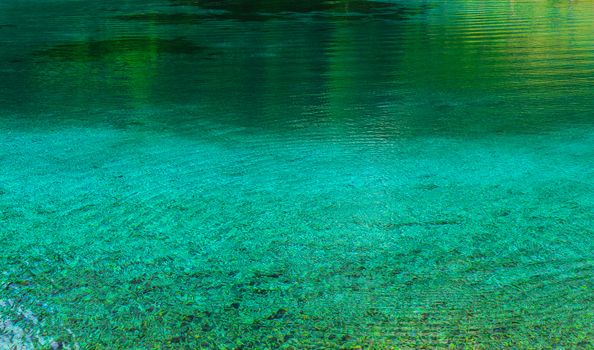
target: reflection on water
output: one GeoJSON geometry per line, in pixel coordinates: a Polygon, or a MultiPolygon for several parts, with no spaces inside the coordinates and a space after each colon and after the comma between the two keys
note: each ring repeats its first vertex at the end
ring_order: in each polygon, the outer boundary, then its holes
{"type": "MultiPolygon", "coordinates": [[[[423,4],[412,4],[389,2],[360,0],[348,1],[320,1],[310,0],[297,2],[293,1],[270,1],[266,0],[252,1],[243,0],[222,2],[218,1],[209,1],[173,0],[178,5],[185,5],[194,6],[207,12],[209,18],[242,20],[248,21],[285,18],[290,19],[298,19],[301,14],[309,17],[361,19],[387,19],[398,20],[424,12],[427,6],[423,4]]],[[[176,19],[175,15],[159,14],[153,18],[167,21],[176,19]]],[[[126,17],[133,19],[147,19],[141,15],[126,17]]],[[[181,14],[182,19],[189,19],[181,14]]]]}
{"type": "Polygon", "coordinates": [[[111,38],[107,40],[89,40],[64,43],[36,53],[36,57],[56,60],[77,61],[82,61],[86,62],[96,60],[107,59],[113,61],[121,60],[122,56],[131,55],[139,56],[136,60],[141,62],[148,60],[154,60],[156,53],[167,54],[195,54],[201,49],[189,41],[181,38],[173,39],[164,39],[153,37],[136,37],[121,37],[111,38]]]}
{"type": "Polygon", "coordinates": [[[594,98],[594,6],[588,1],[409,0],[354,1],[178,0],[22,0],[0,2],[0,267],[0,323],[0,346],[92,347],[249,348],[346,348],[367,347],[576,348],[592,346],[592,216],[594,201],[592,138],[594,98]]]}
{"type": "MultiPolygon", "coordinates": [[[[89,101],[89,108],[113,105],[119,108],[138,108],[139,104],[149,107],[166,103],[205,107],[216,121],[280,131],[314,123],[321,127],[314,132],[326,132],[322,127],[340,123],[387,134],[434,131],[449,133],[502,132],[533,132],[557,124],[590,123],[594,55],[590,49],[593,42],[592,6],[583,2],[490,2],[460,1],[443,4],[426,1],[403,2],[349,1],[255,1],[174,1],[145,5],[134,3],[119,7],[114,3],[88,6],[82,14],[73,6],[55,1],[56,13],[24,10],[26,5],[2,5],[9,10],[1,21],[6,45],[2,57],[7,65],[3,72],[11,88],[4,87],[4,105],[20,109],[40,99],[61,106],[81,106],[78,102],[70,103],[69,93],[89,101]],[[143,78],[142,92],[137,90],[140,75],[151,78],[143,78]],[[24,96],[37,96],[23,105],[24,96]],[[78,83],[82,75],[91,81],[78,83]]],[[[174,129],[177,125],[187,131],[189,120],[156,120],[174,129]]]]}

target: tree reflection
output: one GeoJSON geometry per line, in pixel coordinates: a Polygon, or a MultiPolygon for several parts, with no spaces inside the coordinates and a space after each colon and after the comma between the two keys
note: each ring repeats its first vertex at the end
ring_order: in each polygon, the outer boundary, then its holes
{"type": "MultiPolygon", "coordinates": [[[[313,127],[344,128],[373,131],[379,134],[468,130],[480,125],[486,131],[551,124],[555,115],[568,112],[564,91],[572,91],[573,105],[579,101],[581,107],[570,111],[583,121],[586,110],[592,107],[590,84],[582,84],[593,76],[594,59],[589,46],[594,38],[594,9],[585,2],[496,2],[458,1],[450,3],[383,1],[257,1],[171,0],[174,6],[150,8],[144,12],[122,9],[103,19],[89,18],[76,29],[76,39],[65,40],[70,28],[54,28],[55,37],[34,44],[38,47],[29,58],[28,75],[19,78],[22,92],[60,107],[77,106],[120,109],[172,105],[204,112],[181,113],[158,121],[167,127],[191,130],[198,119],[281,132],[313,127]],[[542,102],[551,105],[546,111],[539,107],[542,102]]],[[[144,118],[159,118],[157,113],[144,118]]]]}

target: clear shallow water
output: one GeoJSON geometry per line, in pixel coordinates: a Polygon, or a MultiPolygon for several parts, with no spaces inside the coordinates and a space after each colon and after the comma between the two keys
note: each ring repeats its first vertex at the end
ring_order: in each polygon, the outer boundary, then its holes
{"type": "Polygon", "coordinates": [[[592,347],[593,312],[594,106],[594,7],[587,2],[553,1],[280,2],[108,1],[10,1],[0,4],[0,267],[0,346],[111,348],[228,348],[453,347],[487,348],[592,347]]]}

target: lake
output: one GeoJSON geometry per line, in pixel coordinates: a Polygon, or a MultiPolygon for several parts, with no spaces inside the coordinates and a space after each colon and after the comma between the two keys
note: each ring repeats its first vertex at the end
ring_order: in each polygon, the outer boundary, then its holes
{"type": "Polygon", "coordinates": [[[0,349],[106,349],[159,348],[249,349],[594,348],[594,6],[589,1],[367,0],[143,0],[7,0],[0,6],[0,349]]]}

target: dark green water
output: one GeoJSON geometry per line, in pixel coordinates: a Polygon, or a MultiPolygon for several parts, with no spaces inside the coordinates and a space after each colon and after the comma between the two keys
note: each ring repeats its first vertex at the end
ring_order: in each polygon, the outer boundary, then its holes
{"type": "Polygon", "coordinates": [[[594,6],[588,1],[363,1],[164,0],[156,1],[7,0],[0,3],[0,349],[261,348],[593,348],[594,342],[594,6]]]}

